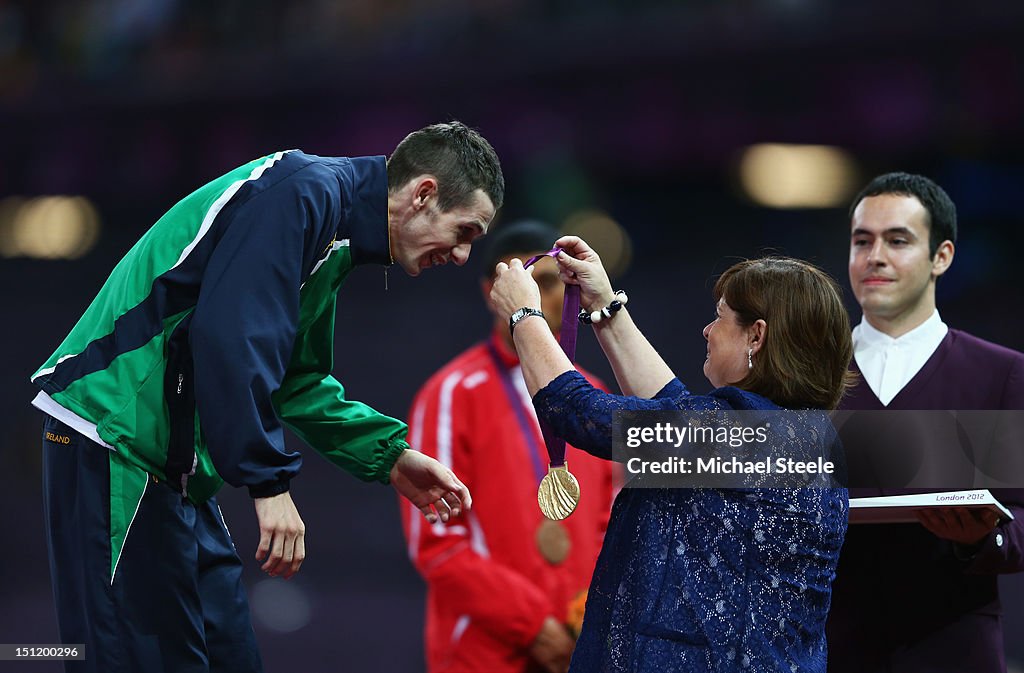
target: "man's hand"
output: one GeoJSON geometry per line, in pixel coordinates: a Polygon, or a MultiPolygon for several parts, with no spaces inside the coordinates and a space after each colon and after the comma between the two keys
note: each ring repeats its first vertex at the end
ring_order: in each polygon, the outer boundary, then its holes
{"type": "Polygon", "coordinates": [[[540,631],[529,649],[531,657],[548,673],[564,673],[568,670],[575,643],[568,633],[567,629],[553,617],[547,616],[540,631]]]}
{"type": "Polygon", "coordinates": [[[415,450],[407,449],[399,457],[390,472],[390,482],[397,491],[421,511],[429,523],[436,523],[438,518],[446,523],[450,518],[470,509],[472,504],[472,499],[468,489],[456,476],[452,471],[434,459],[415,450]]]}
{"type": "Polygon", "coordinates": [[[998,524],[999,518],[996,514],[986,511],[966,510],[962,508],[954,508],[938,507],[918,511],[917,516],[919,520],[925,528],[940,538],[964,545],[975,545],[983,540],[998,524]]]}
{"type": "Polygon", "coordinates": [[[255,559],[262,562],[266,558],[261,569],[271,576],[283,575],[286,580],[294,575],[299,569],[305,557],[304,536],[305,528],[288,491],[275,496],[253,499],[260,530],[260,540],[255,559]]]}

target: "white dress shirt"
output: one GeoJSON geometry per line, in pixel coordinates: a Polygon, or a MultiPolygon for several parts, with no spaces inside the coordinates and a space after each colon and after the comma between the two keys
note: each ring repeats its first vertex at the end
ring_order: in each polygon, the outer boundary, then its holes
{"type": "Polygon", "coordinates": [[[948,327],[941,319],[937,310],[925,322],[898,338],[893,338],[875,328],[864,318],[852,333],[855,360],[866,382],[882,403],[887,406],[891,401],[921,369],[938,347],[948,332],[948,327]]]}

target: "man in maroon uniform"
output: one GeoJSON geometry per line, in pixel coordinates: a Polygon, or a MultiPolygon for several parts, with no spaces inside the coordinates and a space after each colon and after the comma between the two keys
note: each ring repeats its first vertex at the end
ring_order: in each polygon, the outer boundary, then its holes
{"type": "MultiPolygon", "coordinates": [[[[996,489],[992,493],[1012,510],[1016,520],[999,524],[992,515],[940,507],[919,515],[921,525],[895,524],[851,526],[840,558],[828,627],[830,672],[917,671],[1000,673],[1005,670],[997,575],[1024,570],[1024,490],[996,489]]],[[[941,321],[935,302],[936,281],[953,263],[957,211],[947,194],[935,182],[921,176],[896,173],[876,177],[855,199],[851,208],[850,282],[864,318],[853,331],[855,358],[852,365],[862,376],[840,407],[849,410],[1024,410],[1024,355],[948,327],[941,321]]],[[[851,488],[851,497],[898,494],[894,491],[858,492],[851,488]]]]}

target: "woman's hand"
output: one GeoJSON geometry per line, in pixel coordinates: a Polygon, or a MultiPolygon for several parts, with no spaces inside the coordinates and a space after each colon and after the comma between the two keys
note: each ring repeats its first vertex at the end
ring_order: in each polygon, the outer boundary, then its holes
{"type": "Polygon", "coordinates": [[[509,264],[499,263],[496,268],[496,277],[491,290],[490,297],[500,316],[507,320],[517,310],[525,307],[541,309],[540,290],[532,276],[533,267],[524,270],[522,261],[514,258],[509,264]]]}
{"type": "Polygon", "coordinates": [[[562,252],[557,255],[556,260],[559,266],[561,280],[567,284],[579,285],[581,289],[581,304],[589,311],[599,310],[609,305],[614,298],[610,281],[598,255],[585,241],[575,236],[564,236],[556,241],[555,246],[562,248],[562,252]]]}

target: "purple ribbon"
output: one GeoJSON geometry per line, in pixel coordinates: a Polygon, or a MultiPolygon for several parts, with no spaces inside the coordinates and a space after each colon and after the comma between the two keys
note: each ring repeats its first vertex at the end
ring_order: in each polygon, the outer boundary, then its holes
{"type": "MultiPolygon", "coordinates": [[[[559,343],[561,348],[572,364],[575,358],[578,324],[578,316],[580,309],[580,289],[579,285],[569,284],[565,288],[559,343]]],[[[559,467],[565,465],[565,440],[557,435],[551,427],[538,415],[538,419],[549,457],[549,467],[559,467]]],[[[524,268],[528,268],[543,257],[550,257],[555,258],[563,249],[556,247],[548,252],[532,257],[524,263],[524,268]]]]}
{"type": "Polygon", "coordinates": [[[522,436],[527,444],[527,448],[535,473],[538,483],[542,480],[546,473],[542,460],[542,452],[536,441],[535,431],[524,409],[524,403],[505,364],[494,345],[489,340],[487,347],[500,378],[508,401],[515,414],[522,436]]]}

